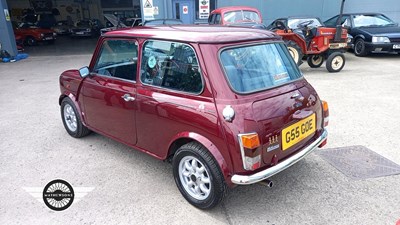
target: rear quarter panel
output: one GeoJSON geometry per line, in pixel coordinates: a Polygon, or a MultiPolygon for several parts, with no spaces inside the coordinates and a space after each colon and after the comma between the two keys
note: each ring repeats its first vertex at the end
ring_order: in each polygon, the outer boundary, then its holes
{"type": "MultiPolygon", "coordinates": [[[[267,129],[263,127],[256,117],[260,113],[269,118],[276,118],[276,114],[284,114],[280,112],[289,110],[284,105],[278,104],[272,105],[268,111],[256,112],[252,103],[265,99],[290,93],[303,87],[305,87],[307,90],[302,89],[303,95],[307,96],[311,94],[316,97],[315,102],[315,107],[312,107],[316,113],[318,132],[322,128],[322,112],[318,95],[308,82],[303,78],[289,84],[266,91],[248,95],[239,95],[233,92],[229,86],[228,82],[220,65],[217,52],[226,45],[213,45],[203,44],[201,49],[211,49],[203,53],[204,58],[215,63],[209,63],[207,67],[213,89],[213,93],[215,100],[217,113],[221,122],[221,127],[225,135],[227,145],[227,149],[222,149],[219,151],[228,151],[232,162],[231,172],[238,174],[250,174],[258,171],[245,171],[243,168],[242,158],[238,141],[238,133],[257,132],[260,136],[261,143],[268,143],[268,139],[270,132],[280,134],[281,130],[287,126],[291,121],[289,117],[282,117],[280,124],[270,124],[271,128],[267,129]],[[226,122],[222,117],[222,112],[226,105],[231,105],[235,112],[235,119],[231,122],[226,122]]],[[[291,149],[286,151],[279,156],[283,159],[298,151],[305,143],[311,140],[305,140],[291,149]]],[[[271,162],[273,153],[266,153],[264,160],[271,162]]],[[[270,162],[259,169],[265,169],[265,166],[269,166],[270,162]]],[[[267,145],[262,147],[263,151],[266,149],[267,145]]],[[[306,105],[307,99],[304,99],[304,105],[306,105]]],[[[290,101],[286,105],[290,104],[290,101]]],[[[288,98],[290,100],[290,95],[288,98]]]]}

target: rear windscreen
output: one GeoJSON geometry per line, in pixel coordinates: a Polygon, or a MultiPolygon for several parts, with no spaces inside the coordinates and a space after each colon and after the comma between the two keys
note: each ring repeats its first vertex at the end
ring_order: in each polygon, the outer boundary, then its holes
{"type": "Polygon", "coordinates": [[[297,79],[302,76],[297,66],[291,57],[286,47],[283,43],[265,43],[265,44],[246,46],[241,46],[224,49],[220,54],[220,60],[230,85],[235,92],[240,93],[251,93],[281,85],[297,79]]]}

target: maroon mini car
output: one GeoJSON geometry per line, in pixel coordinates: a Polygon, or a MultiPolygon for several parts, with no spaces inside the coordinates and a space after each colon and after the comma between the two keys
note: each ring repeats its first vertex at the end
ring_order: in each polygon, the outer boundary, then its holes
{"type": "Polygon", "coordinates": [[[92,131],[102,134],[160,159],[171,162],[176,183],[183,196],[194,206],[205,209],[217,205],[223,198],[228,188],[260,182],[266,183],[266,179],[293,165],[315,149],[324,145],[327,139],[328,111],[327,103],[320,100],[318,95],[311,85],[305,80],[280,37],[268,31],[233,27],[179,26],[143,27],[109,32],[100,38],[89,66],[63,72],[60,77],[61,95],[59,99],[63,124],[70,135],[77,138],[87,135],[92,131]]]}

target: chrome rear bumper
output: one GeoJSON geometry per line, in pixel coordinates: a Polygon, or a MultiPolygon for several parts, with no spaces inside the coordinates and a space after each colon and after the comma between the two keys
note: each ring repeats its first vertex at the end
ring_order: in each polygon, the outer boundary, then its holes
{"type": "Polygon", "coordinates": [[[302,159],[318,147],[321,143],[327,139],[328,131],[324,130],[320,137],[312,143],[294,155],[287,159],[279,163],[278,164],[267,169],[251,175],[233,175],[231,179],[232,183],[240,185],[246,185],[256,183],[263,180],[268,178],[288,168],[296,163],[302,159]]]}

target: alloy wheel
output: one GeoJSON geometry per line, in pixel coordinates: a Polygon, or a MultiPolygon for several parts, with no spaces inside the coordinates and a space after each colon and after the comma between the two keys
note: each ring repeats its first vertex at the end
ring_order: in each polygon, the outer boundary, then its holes
{"type": "Polygon", "coordinates": [[[206,167],[196,158],[192,156],[186,156],[180,160],[179,165],[178,171],[180,180],[182,185],[186,191],[189,195],[197,200],[203,200],[207,198],[210,194],[211,190],[211,182],[209,174],[206,167]]]}
{"type": "Polygon", "coordinates": [[[67,104],[65,104],[63,112],[64,116],[64,119],[69,130],[73,132],[75,132],[77,129],[77,120],[76,115],[71,105],[67,104]]]}

